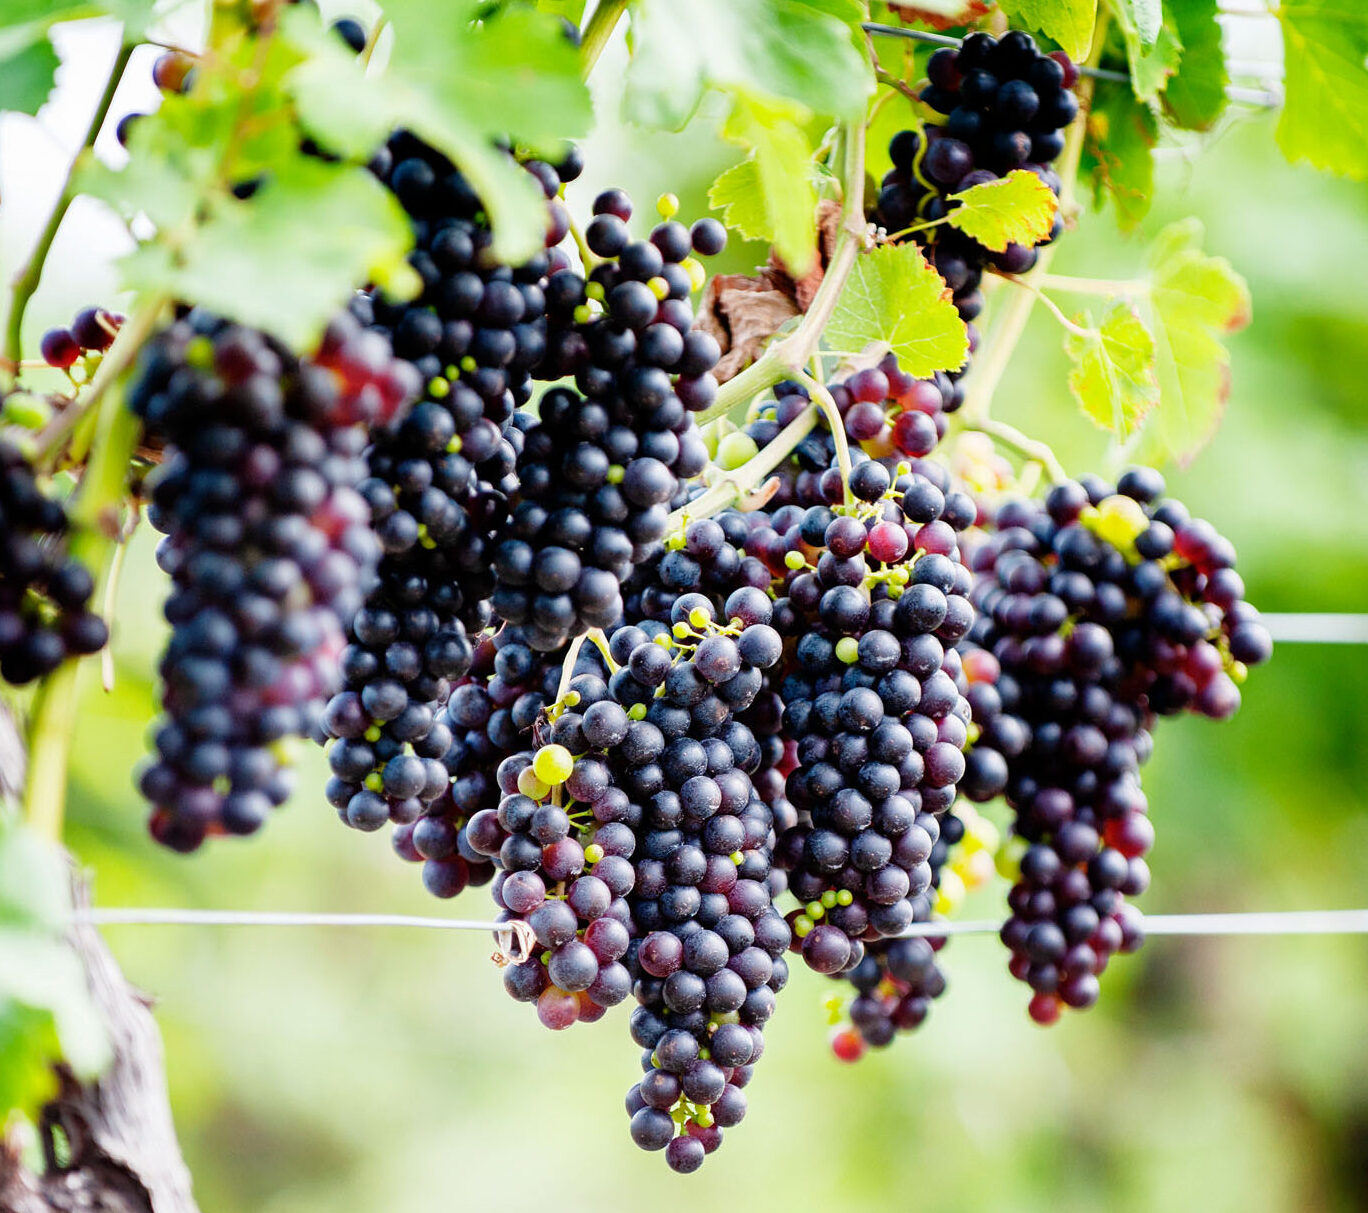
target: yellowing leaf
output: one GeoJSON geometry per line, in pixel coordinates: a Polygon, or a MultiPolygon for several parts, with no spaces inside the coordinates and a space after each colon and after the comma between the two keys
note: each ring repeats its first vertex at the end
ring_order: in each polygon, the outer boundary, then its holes
{"type": "Polygon", "coordinates": [[[1250,314],[1250,298],[1246,284],[1225,259],[1205,254],[1201,248],[1203,230],[1199,221],[1192,219],[1171,225],[1156,238],[1148,258],[1152,274],[1149,305],[1161,402],[1145,425],[1141,448],[1144,457],[1156,462],[1166,459],[1190,460],[1212,437],[1223,415],[1229,391],[1229,352],[1220,338],[1246,325],[1250,314]]]}
{"type": "MultiPolygon", "coordinates": [[[[1065,339],[1065,349],[1075,364],[1069,375],[1069,387],[1087,415],[1122,440],[1132,434],[1143,416],[1158,401],[1159,389],[1154,370],[1155,341],[1134,308],[1125,302],[1116,302],[1093,333],[1087,336],[1071,332],[1065,339]]],[[[1080,321],[1091,328],[1092,316],[1084,316],[1080,321]]]]}
{"type": "Polygon", "coordinates": [[[948,200],[961,204],[948,214],[946,222],[993,251],[1003,252],[1009,244],[1034,245],[1049,236],[1058,208],[1058,199],[1046,184],[1034,173],[1017,168],[998,180],[984,183],[950,196],[948,200]]]}
{"type": "Polygon", "coordinates": [[[917,245],[884,246],[859,256],[824,334],[832,347],[846,353],[859,353],[874,342],[888,345],[906,372],[924,378],[939,370],[954,370],[963,365],[968,351],[967,331],[940,276],[927,263],[917,245]]]}
{"type": "Polygon", "coordinates": [[[1001,7],[1019,25],[1024,25],[1040,31],[1056,42],[1074,59],[1082,59],[1089,52],[1096,15],[1096,0],[1003,0],[1001,7]]]}

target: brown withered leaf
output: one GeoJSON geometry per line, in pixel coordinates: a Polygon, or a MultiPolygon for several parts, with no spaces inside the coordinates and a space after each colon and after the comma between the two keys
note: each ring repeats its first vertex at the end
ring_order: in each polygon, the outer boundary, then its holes
{"type": "Polygon", "coordinates": [[[807,310],[820,285],[834,248],[840,224],[840,205],[827,199],[819,203],[817,214],[818,242],[818,263],[811,272],[796,281],[772,251],[769,262],[755,276],[723,275],[709,280],[695,325],[716,338],[724,355],[713,372],[720,383],[728,380],[755,360],[774,333],[788,320],[807,310]]]}
{"type": "Polygon", "coordinates": [[[890,3],[889,7],[892,13],[906,23],[920,22],[938,30],[971,24],[991,11],[992,3],[985,0],[922,0],[922,3],[890,3]]]}
{"type": "Polygon", "coordinates": [[[719,382],[726,382],[754,360],[777,329],[799,312],[790,290],[779,283],[767,267],[759,276],[725,275],[715,277],[708,283],[695,326],[714,336],[723,352],[722,357],[713,372],[719,382]]]}

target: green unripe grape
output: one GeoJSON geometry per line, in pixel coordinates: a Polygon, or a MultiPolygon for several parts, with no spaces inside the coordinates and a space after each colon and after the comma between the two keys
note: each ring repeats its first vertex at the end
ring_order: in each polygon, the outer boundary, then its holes
{"type": "Polygon", "coordinates": [[[717,464],[725,470],[733,470],[742,466],[757,454],[759,449],[755,441],[750,435],[737,431],[722,438],[718,444],[716,459],[717,464]]]}

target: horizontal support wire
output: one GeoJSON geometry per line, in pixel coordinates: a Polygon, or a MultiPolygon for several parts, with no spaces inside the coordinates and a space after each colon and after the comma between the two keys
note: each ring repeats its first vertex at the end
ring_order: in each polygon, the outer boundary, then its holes
{"type": "MultiPolygon", "coordinates": [[[[962,40],[952,36],[876,22],[866,22],[861,26],[867,33],[878,36],[903,38],[943,47],[958,48],[962,40]]],[[[1226,94],[1229,100],[1239,103],[1271,108],[1279,107],[1284,100],[1281,91],[1276,88],[1257,89],[1233,84],[1226,87],[1226,94]]],[[[1124,72],[1085,65],[1074,65],[1079,73],[1096,79],[1121,83],[1129,82],[1130,76],[1124,72]]],[[[1241,61],[1242,74],[1260,75],[1257,65],[1241,61]]],[[[1270,64],[1267,71],[1271,77],[1281,73],[1280,65],[1270,64]]],[[[1244,15],[1244,10],[1239,10],[1232,15],[1244,15]]]]}
{"type": "Polygon", "coordinates": [[[1276,642],[1293,643],[1368,644],[1368,614],[1356,613],[1306,613],[1263,613],[1260,618],[1276,642]]]}
{"type": "MultiPolygon", "coordinates": [[[[489,931],[503,937],[527,926],[523,923],[465,920],[391,914],[269,912],[164,908],[110,907],[78,911],[77,918],[96,926],[129,925],[265,926],[276,927],[379,927],[489,931]]],[[[1141,920],[1145,936],[1219,936],[1368,934],[1368,908],[1318,911],[1204,913],[1144,916],[1141,920]]],[[[944,921],[913,924],[903,936],[996,935],[1003,924],[990,920],[944,921]]],[[[534,950],[519,933],[518,943],[524,959],[534,950]]],[[[501,938],[500,947],[510,951],[501,938]]]]}

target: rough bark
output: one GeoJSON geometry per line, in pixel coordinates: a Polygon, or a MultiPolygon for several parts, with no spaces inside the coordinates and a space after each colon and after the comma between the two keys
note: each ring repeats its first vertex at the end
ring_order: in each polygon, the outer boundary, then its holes
{"type": "MultiPolygon", "coordinates": [[[[0,1141],[0,1213],[198,1213],[174,1129],[168,1097],[161,1040],[146,997],[128,983],[95,928],[79,921],[71,929],[70,940],[85,969],[89,987],[106,1029],[113,1053],[112,1065],[98,1081],[85,1085],[59,1066],[59,1095],[44,1108],[38,1128],[46,1161],[41,1174],[23,1167],[14,1141],[0,1141]]],[[[9,715],[0,708],[0,787],[22,780],[23,752],[9,715]]],[[[83,879],[74,880],[74,904],[84,908],[90,899],[83,879]]]]}

